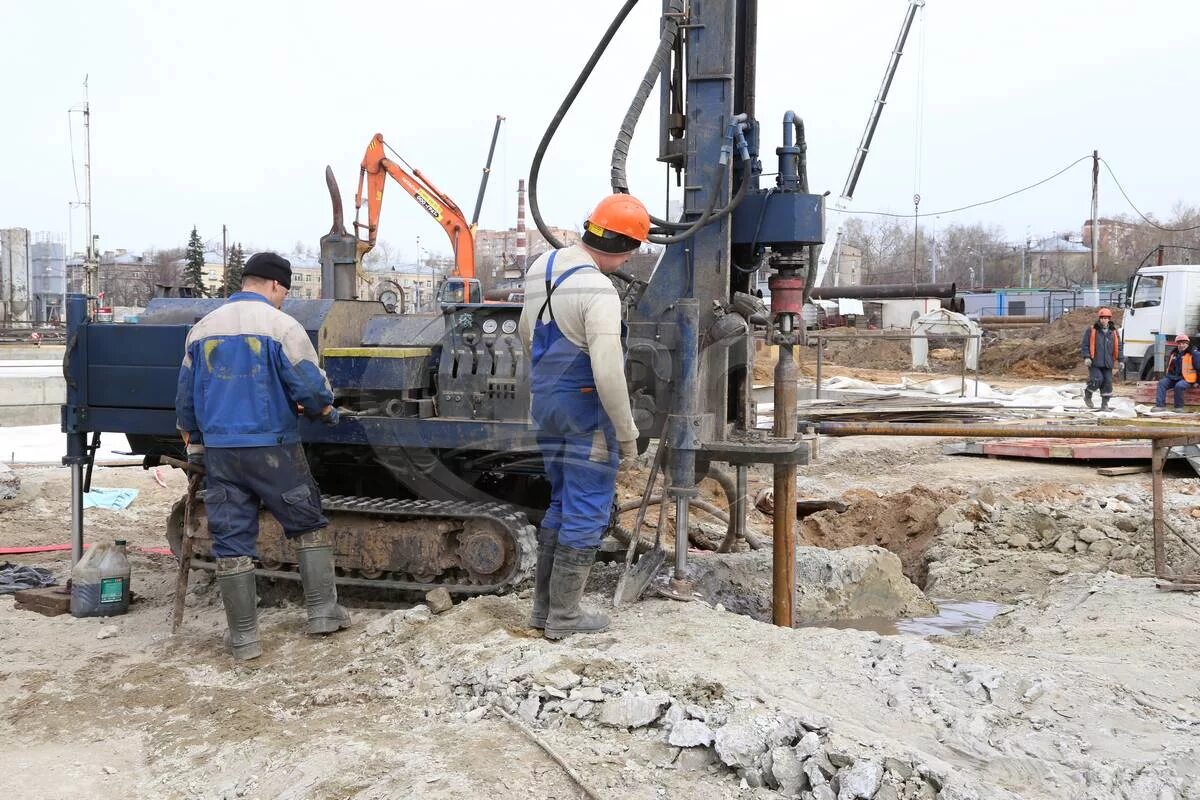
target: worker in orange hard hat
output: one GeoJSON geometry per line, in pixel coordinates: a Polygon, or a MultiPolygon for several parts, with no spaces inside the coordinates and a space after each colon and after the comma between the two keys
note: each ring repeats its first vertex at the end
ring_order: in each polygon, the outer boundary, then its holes
{"type": "Polygon", "coordinates": [[[1085,330],[1081,345],[1081,353],[1085,366],[1089,371],[1088,381],[1084,391],[1084,401],[1089,408],[1093,408],[1093,393],[1098,389],[1101,394],[1100,412],[1109,410],[1109,403],[1113,393],[1112,380],[1113,371],[1119,360],[1119,334],[1113,326],[1113,314],[1109,308],[1099,308],[1096,322],[1085,330]]]}
{"type": "Polygon", "coordinates": [[[1174,341],[1175,346],[1169,354],[1164,375],[1158,382],[1156,389],[1156,398],[1155,411],[1165,411],[1166,392],[1172,390],[1174,411],[1181,414],[1184,410],[1184,395],[1187,389],[1194,387],[1198,382],[1197,365],[1200,360],[1196,351],[1191,344],[1190,337],[1185,334],[1178,334],[1174,341]]]}
{"type": "Polygon", "coordinates": [[[602,199],[587,218],[580,243],[544,254],[528,268],[519,332],[531,356],[531,413],[551,490],[551,501],[538,533],[539,543],[531,624],[551,639],[607,629],[608,616],[580,610],[583,591],[611,512],[618,469],[629,468],[637,454],[638,429],[634,423],[624,369],[624,326],[620,298],[608,275],[620,268],[649,236],[650,216],[643,204],[631,195],[615,194],[602,199]]]}

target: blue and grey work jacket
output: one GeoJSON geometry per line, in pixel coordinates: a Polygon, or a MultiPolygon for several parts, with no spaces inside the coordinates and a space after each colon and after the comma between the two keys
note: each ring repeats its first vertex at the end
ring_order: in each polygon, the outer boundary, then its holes
{"type": "Polygon", "coordinates": [[[179,430],[188,432],[192,441],[214,448],[257,447],[299,442],[297,406],[302,406],[306,414],[315,417],[334,400],[332,391],[305,330],[294,318],[277,309],[262,295],[244,291],[233,294],[225,304],[207,315],[191,328],[178,380],[176,407],[179,430]]]}

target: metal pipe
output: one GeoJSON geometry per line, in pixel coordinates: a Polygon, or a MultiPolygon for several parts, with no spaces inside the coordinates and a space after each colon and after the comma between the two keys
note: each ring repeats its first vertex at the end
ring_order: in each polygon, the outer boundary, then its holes
{"type": "MultiPolygon", "coordinates": [[[[833,436],[875,435],[882,436],[925,436],[955,438],[1072,438],[1118,440],[1166,440],[1192,436],[1200,438],[1200,428],[1186,431],[1134,426],[1108,426],[953,424],[880,422],[815,422],[817,433],[833,436]]],[[[777,421],[779,405],[776,409],[777,421]]]]}
{"type": "Polygon", "coordinates": [[[977,322],[982,325],[1035,325],[1046,324],[1047,320],[1044,316],[1040,315],[1021,315],[999,316],[982,316],[978,318],[977,322]]]}
{"type": "Polygon", "coordinates": [[[900,298],[923,299],[927,298],[942,299],[953,299],[956,295],[956,283],[887,284],[861,286],[823,287],[813,288],[810,295],[813,299],[891,299],[900,298]]]}
{"type": "Polygon", "coordinates": [[[700,302],[692,297],[678,300],[675,309],[677,340],[677,394],[672,399],[672,413],[669,418],[668,437],[670,444],[669,457],[669,488],[666,493],[675,498],[677,535],[684,540],[682,546],[677,543],[673,579],[677,581],[685,581],[687,577],[687,545],[688,499],[696,495],[697,408],[702,387],[699,378],[699,326],[700,302]]]}

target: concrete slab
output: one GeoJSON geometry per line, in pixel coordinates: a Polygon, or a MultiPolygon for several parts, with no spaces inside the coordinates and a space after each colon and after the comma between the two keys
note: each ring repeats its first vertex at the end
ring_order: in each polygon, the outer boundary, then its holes
{"type": "MultiPolygon", "coordinates": [[[[15,427],[0,427],[0,459],[6,463],[47,464],[61,464],[61,460],[66,451],[66,439],[58,424],[47,424],[15,427]]],[[[97,454],[96,463],[100,465],[129,464],[141,464],[143,459],[138,456],[126,456],[115,454],[112,450],[128,450],[128,442],[123,434],[107,433],[102,436],[100,449],[97,454]]]]}
{"type": "Polygon", "coordinates": [[[59,407],[65,402],[65,383],[60,362],[51,360],[18,360],[6,359],[0,361],[0,427],[51,424],[60,419],[59,407]]]}
{"type": "Polygon", "coordinates": [[[61,362],[65,353],[65,346],[61,344],[48,345],[44,344],[40,347],[23,344],[19,345],[3,344],[0,348],[0,361],[7,360],[44,360],[61,362]]]}

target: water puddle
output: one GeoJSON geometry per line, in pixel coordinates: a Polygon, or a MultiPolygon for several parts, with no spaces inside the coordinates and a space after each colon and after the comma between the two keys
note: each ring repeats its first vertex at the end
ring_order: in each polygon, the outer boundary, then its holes
{"type": "Polygon", "coordinates": [[[1009,610],[1011,606],[985,601],[935,600],[934,604],[938,607],[938,615],[894,620],[879,618],[869,618],[812,623],[801,626],[872,631],[884,635],[943,636],[977,632],[997,616],[1009,610]]]}

